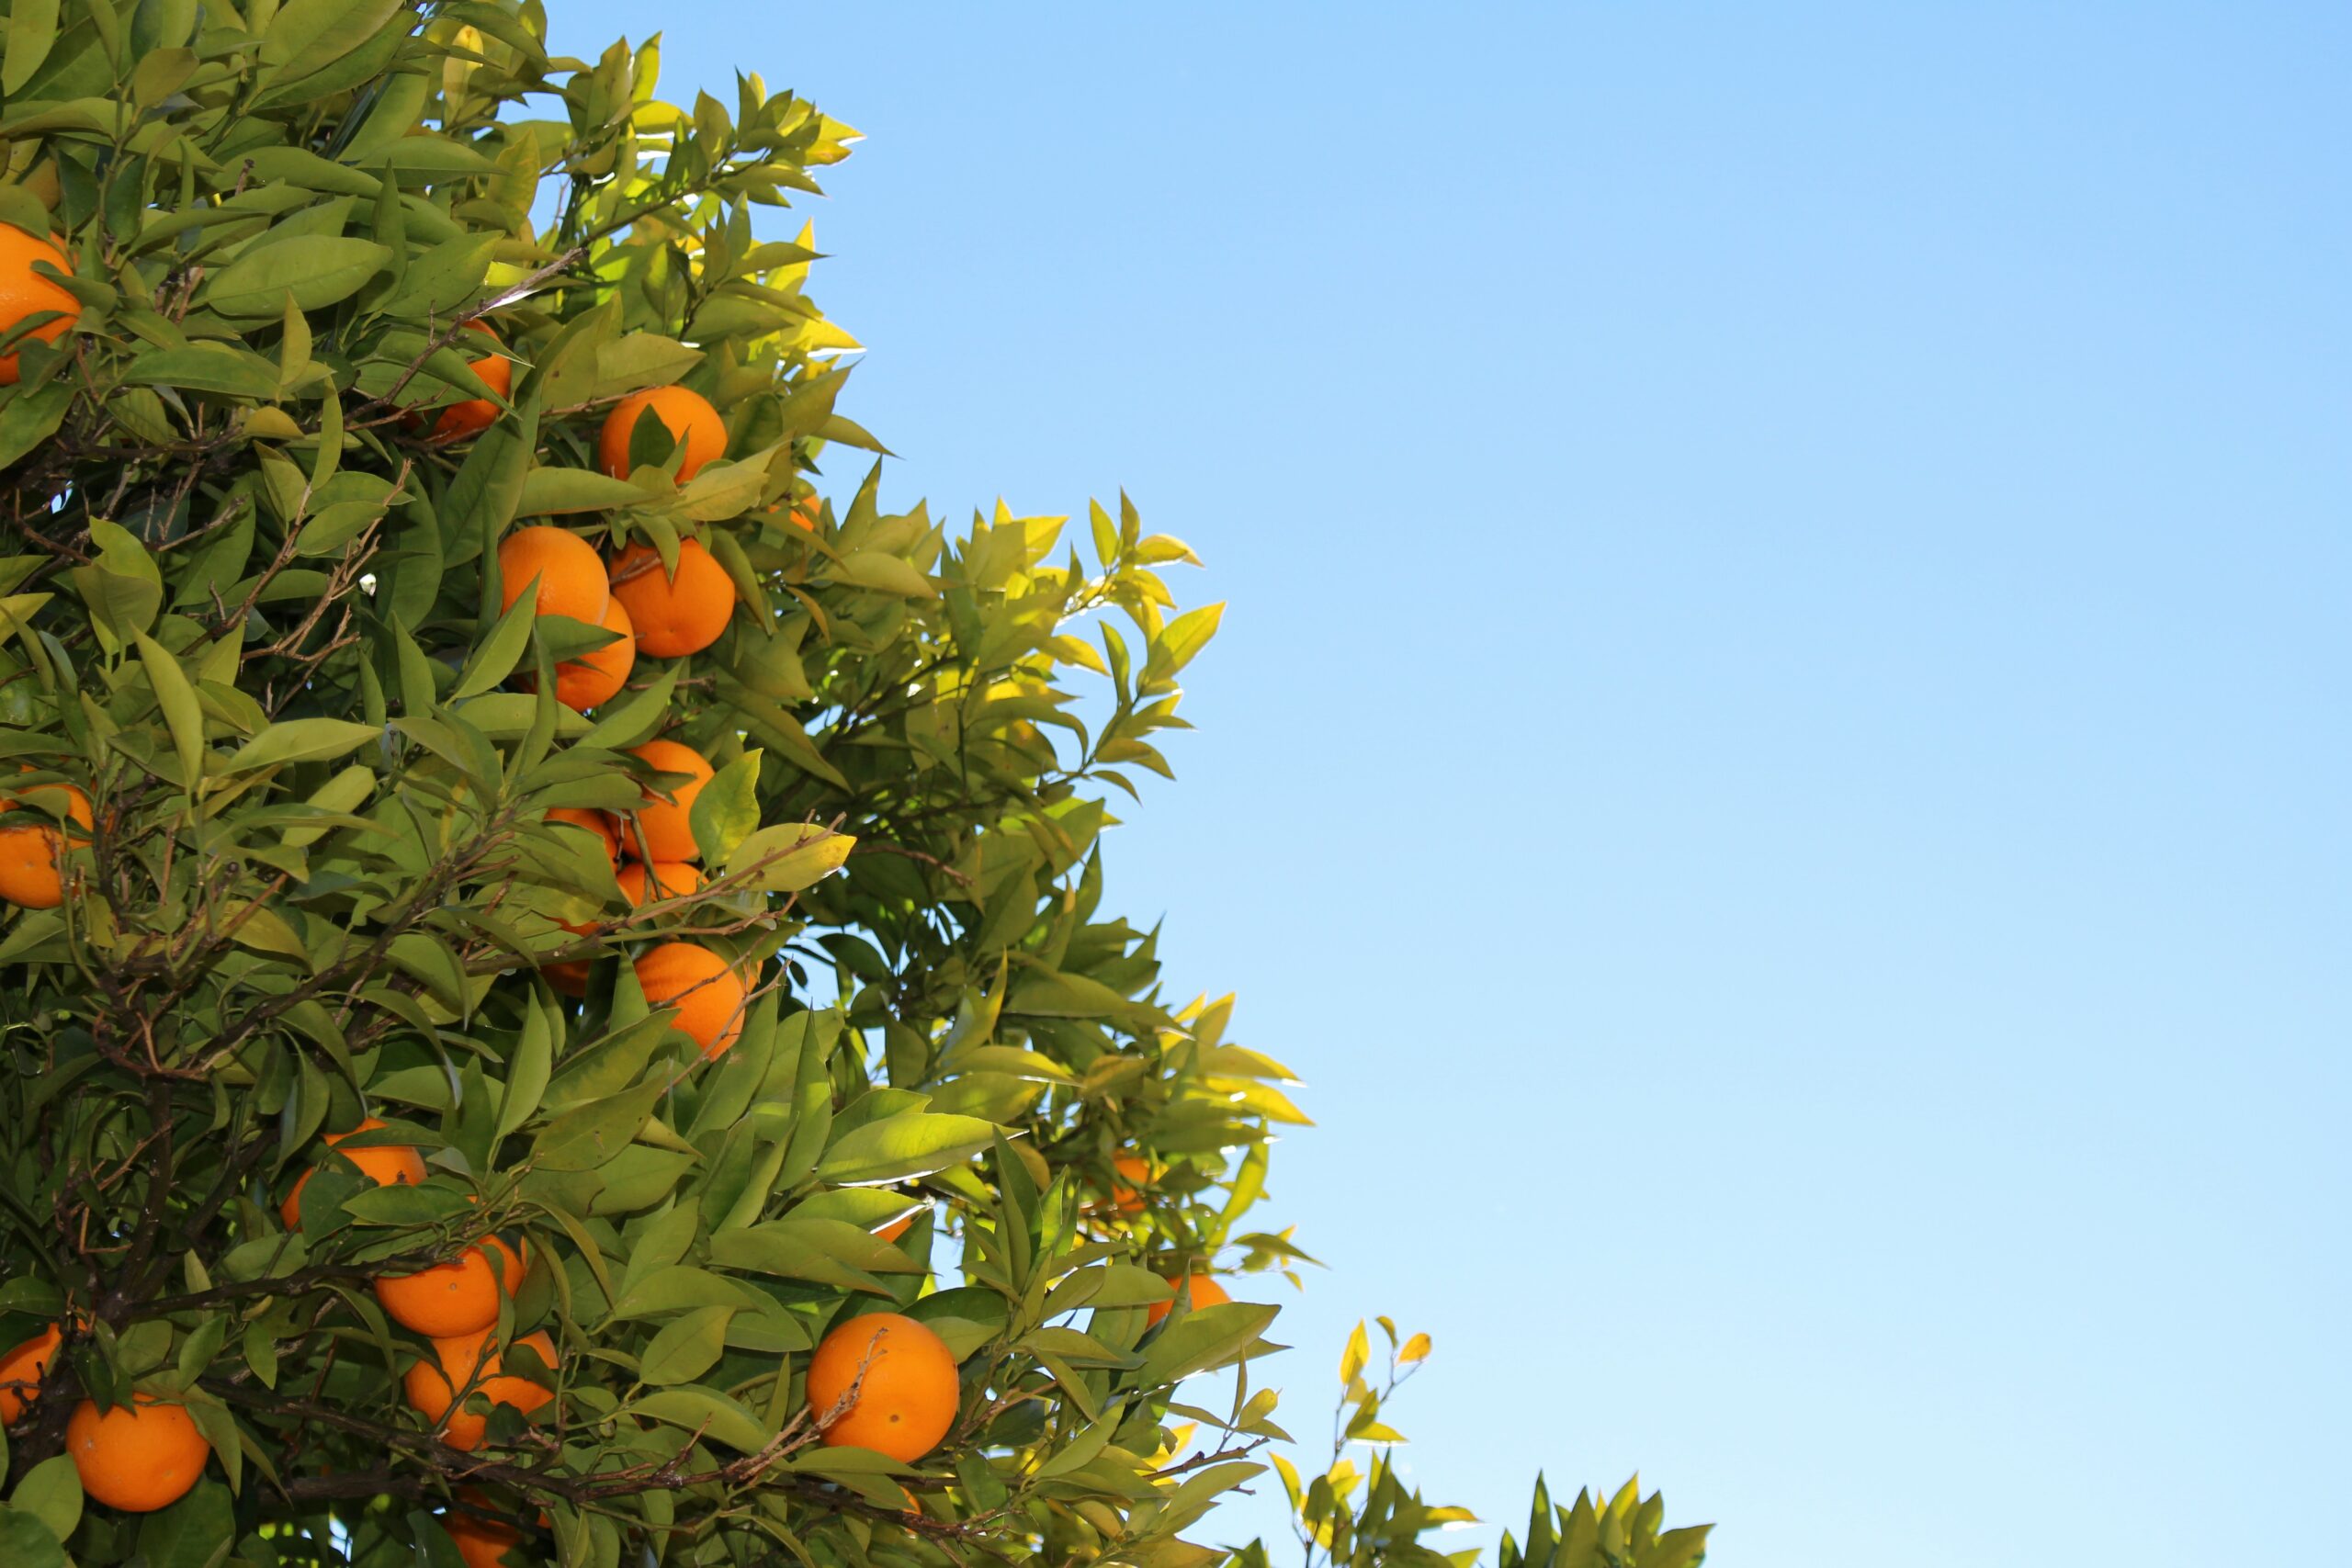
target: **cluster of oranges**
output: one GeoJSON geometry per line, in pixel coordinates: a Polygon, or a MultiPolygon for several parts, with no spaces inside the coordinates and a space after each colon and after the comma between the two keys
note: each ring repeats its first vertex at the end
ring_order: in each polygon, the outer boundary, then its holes
{"type": "MultiPolygon", "coordinates": [[[[142,1394],[102,1411],[95,1400],[83,1399],[70,1414],[66,1428],[66,1450],[87,1497],[126,1512],[149,1512],[173,1503],[196,1483],[212,1450],[185,1406],[142,1394]]],[[[0,1426],[13,1425],[31,1402],[64,1339],[62,1326],[54,1324],[0,1356],[0,1426]]]]}
{"type": "MultiPolygon", "coordinates": [[[[1139,1155],[1121,1155],[1112,1160],[1114,1174],[1109,1192],[1111,1209],[1120,1218],[1134,1218],[1143,1213],[1148,1204],[1144,1190],[1151,1182],[1153,1173],[1150,1162],[1139,1155]]],[[[1186,1269],[1171,1281],[1190,1310],[1226,1303],[1232,1298],[1212,1275],[1186,1269]]],[[[1175,1296],[1169,1301],[1150,1303],[1147,1309],[1148,1325],[1157,1325],[1173,1311],[1175,1296]]]]}
{"type": "MultiPolygon", "coordinates": [[[[533,525],[513,532],[497,548],[503,612],[528,596],[535,615],[565,617],[610,634],[607,641],[557,666],[555,697],[579,713],[607,704],[626,687],[639,655],[678,659],[707,649],[725,633],[739,599],[727,568],[699,540],[680,539],[670,562],[650,544],[632,542],[607,560],[584,537],[555,525],[533,525]]],[[[520,1291],[529,1262],[523,1244],[488,1233],[452,1260],[373,1282],[384,1313],[430,1345],[401,1378],[406,1400],[450,1448],[471,1452],[487,1439],[488,1407],[508,1405],[527,1417],[552,1404],[559,1349],[546,1330],[497,1339],[502,1305],[520,1291]]],[[[828,1445],[868,1448],[905,1463],[922,1458],[949,1435],[963,1400],[956,1358],[931,1328],[899,1313],[876,1312],[849,1318],[828,1334],[809,1361],[805,1393],[828,1445]]],[[[706,886],[689,814],[714,771],[706,758],[676,740],[653,739],[633,752],[667,787],[648,786],[637,809],[618,815],[569,808],[548,812],[550,823],[589,835],[607,857],[628,905],[693,897],[706,886]]],[[[85,1398],[67,1420],[67,1449],[88,1496],[110,1507],[139,1513],[169,1506],[197,1483],[212,1450],[185,1406],[143,1393],[106,1409],[85,1398]]],[[[713,1058],[739,1039],[753,976],[713,949],[669,940],[635,957],[632,969],[649,1005],[675,1010],[675,1024],[713,1058]]],[[[0,809],[46,814],[55,824],[0,827],[0,899],[29,908],[62,903],[62,853],[94,829],[89,799],[72,784],[37,784],[0,795],[0,809]]],[[[679,484],[724,454],[728,433],[715,407],[690,389],[666,385],[632,393],[612,408],[597,436],[597,463],[611,477],[628,478],[637,426],[650,412],[674,441],[679,484]]],[[[71,270],[62,244],[0,224],[0,336],[55,343],[80,314],[74,296],[34,266],[71,270]]],[[[492,397],[455,400],[421,428],[435,444],[465,440],[491,427],[514,388],[514,363],[489,322],[467,323],[492,349],[469,367],[492,397]]],[[[370,1117],[323,1140],[330,1152],[378,1185],[418,1185],[428,1174],[420,1151],[405,1145],[340,1145],[385,1124],[370,1117]]],[[[64,1341],[60,1324],[0,1356],[0,1427],[18,1420],[64,1341]]],[[[469,1568],[502,1563],[523,1539],[514,1526],[479,1517],[480,1497],[442,1522],[469,1568]]],[[[1143,1157],[1119,1156],[1108,1207],[1124,1219],[1143,1213],[1152,1168],[1143,1157]]],[[[1177,1292],[1193,1309],[1230,1299],[1210,1275],[1184,1273],[1177,1292]]],[[[583,995],[590,967],[582,961],[543,968],[559,990],[583,995]]],[[[312,1168],[298,1178],[280,1208],[285,1224],[297,1228],[312,1168]]],[[[818,502],[804,495],[783,510],[789,523],[814,531],[818,502]]],[[[876,1232],[894,1242],[913,1224],[912,1210],[876,1232]]],[[[18,380],[17,355],[0,353],[0,386],[18,380]]],[[[1168,1315],[1172,1301],[1148,1309],[1153,1325],[1168,1315]]],[[[598,928],[566,924],[578,936],[598,928]]]]}

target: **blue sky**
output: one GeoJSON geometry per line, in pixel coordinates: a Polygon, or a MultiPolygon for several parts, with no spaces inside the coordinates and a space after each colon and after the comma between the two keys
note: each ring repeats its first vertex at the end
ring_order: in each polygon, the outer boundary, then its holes
{"type": "MultiPolygon", "coordinates": [[[[1272,1212],[1329,1264],[1283,1320],[1297,1429],[1317,1429],[1346,1325],[1383,1310],[1436,1337],[1437,1358],[1396,1415],[1427,1492],[1516,1527],[1532,1476],[1612,1485],[1636,1468],[1736,1566],[2211,1562],[2217,1540],[2328,1540],[2346,1464],[2352,818],[2344,599],[2352,560],[2352,163],[2345,11],[2289,5],[811,7],[697,0],[666,32],[671,95],[748,67],[815,97],[871,137],[816,204],[822,301],[871,347],[850,402],[898,451],[889,498],[1067,513],[1119,489],[1208,560],[1179,592],[1230,601],[1224,637],[1191,670],[1179,772],[1114,839],[1114,897],[1166,927],[1171,989],[1241,992],[1237,1033],[1298,1067],[1318,1122],[1279,1151],[1272,1212]]],[[[557,41],[583,53],[648,20],[646,8],[563,0],[557,41]]]]}

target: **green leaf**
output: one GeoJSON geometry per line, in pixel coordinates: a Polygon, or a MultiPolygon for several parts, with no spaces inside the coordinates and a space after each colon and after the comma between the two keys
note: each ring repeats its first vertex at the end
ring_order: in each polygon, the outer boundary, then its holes
{"type": "Polygon", "coordinates": [[[0,1561],[14,1568],[70,1568],[64,1549],[53,1533],[33,1513],[0,1506],[0,1561]]]}
{"type": "Polygon", "coordinates": [[[696,795],[688,813],[693,835],[706,863],[727,863],[731,853],[759,824],[760,808],[756,792],[761,759],[760,750],[752,750],[718,770],[696,795]]]}
{"type": "Polygon", "coordinates": [[[524,477],[516,515],[564,514],[610,510],[641,504],[652,499],[634,485],[592,469],[554,467],[534,468],[524,477]]]}
{"type": "Polygon", "coordinates": [[[519,1129],[536,1111],[549,1079],[552,1057],[552,1030],[543,1006],[536,995],[524,998],[525,1016],[515,1051],[508,1062],[507,1081],[502,1094],[495,1134],[499,1140],[519,1129]]]}
{"type": "Polygon", "coordinates": [[[460,671],[446,700],[454,703],[486,692],[511,675],[526,649],[537,617],[534,600],[519,596],[500,616],[488,637],[481,640],[460,671]]]}
{"type": "Polygon", "coordinates": [[[640,1362],[639,1377],[647,1383],[661,1385],[691,1382],[710,1370],[723,1354],[726,1327],[738,1309],[729,1304],[699,1307],[664,1325],[649,1344],[640,1362]]]}
{"type": "Polygon", "coordinates": [[[700,1387],[662,1389],[623,1407],[626,1412],[693,1431],[701,1430],[710,1438],[747,1454],[760,1452],[774,1437],[774,1433],[744,1406],[726,1395],[700,1387]]]}
{"type": "Polygon", "coordinates": [[[202,293],[202,301],[222,315],[247,318],[275,318],[289,295],[306,311],[334,305],[354,294],[391,260],[390,249],[374,242],[344,236],[309,235],[283,240],[249,252],[214,275],[202,293]]]}
{"type": "Polygon", "coordinates": [[[668,1088],[658,1080],[575,1107],[554,1118],[537,1136],[531,1159],[537,1168],[549,1170],[585,1170],[600,1166],[624,1149],[642,1129],[668,1088]]]}
{"type": "Polygon", "coordinates": [[[197,695],[175,659],[161,645],[142,633],[136,637],[138,649],[171,734],[184,780],[192,791],[201,784],[201,763],[204,752],[203,716],[197,695]]]}
{"type": "Polygon", "coordinates": [[[28,390],[21,389],[0,404],[0,467],[11,466],[53,436],[73,403],[76,387],[62,378],[28,390]]]}
{"type": "Polygon", "coordinates": [[[0,92],[13,98],[44,63],[58,37],[60,0],[13,0],[6,38],[5,64],[0,64],[0,92]]]}
{"type": "Polygon", "coordinates": [[[911,598],[935,598],[935,591],[930,580],[911,563],[898,557],[876,550],[851,550],[835,566],[836,578],[855,586],[911,598]]]}
{"type": "Polygon", "coordinates": [[[78,1524],[84,1508],[84,1494],[77,1472],[70,1455],[56,1455],[33,1467],[17,1485],[9,1499],[8,1507],[25,1512],[39,1519],[59,1541],[70,1539],[78,1524]]]}
{"type": "Polygon", "coordinates": [[[137,356],[122,373],[122,379],[128,384],[173,387],[185,390],[264,400],[276,398],[280,385],[280,371],[265,358],[239,345],[199,341],[184,348],[153,348],[137,356]]]}
{"type": "Polygon", "coordinates": [[[1248,1349],[1279,1314],[1273,1305],[1234,1302],[1192,1310],[1181,1317],[1166,1320],[1146,1351],[1145,1363],[1134,1376],[1136,1386],[1148,1388],[1174,1382],[1193,1373],[1229,1362],[1248,1349]]]}
{"type": "MultiPolygon", "coordinates": [[[[226,1560],[224,1549],[236,1540],[236,1522],[230,1489],[219,1483],[207,1479],[165,1510],[146,1516],[140,1528],[137,1540],[150,1568],[218,1568],[226,1560]]],[[[205,1412],[191,1408],[191,1414],[205,1418],[220,1409],[217,1405],[205,1412]]]]}
{"type": "Polygon", "coordinates": [[[332,760],[346,754],[383,733],[377,726],[323,717],[288,720],[270,726],[227,760],[223,770],[229,776],[282,764],[332,760]]]}
{"type": "Polygon", "coordinates": [[[793,893],[812,886],[842,865],[856,842],[855,837],[808,824],[786,824],[760,829],[742,840],[725,859],[728,875],[742,875],[740,886],[763,893],[793,893]]]}
{"type": "Polygon", "coordinates": [[[1204,606],[1176,617],[1153,641],[1147,662],[1147,679],[1170,677],[1182,669],[1215,635],[1225,606],[1219,604],[1204,606]]]}
{"type": "Polygon", "coordinates": [[[818,1175],[828,1182],[842,1185],[888,1181],[924,1175],[966,1163],[992,1142],[998,1130],[994,1124],[973,1117],[913,1111],[904,1112],[853,1129],[835,1141],[820,1162],[818,1175]]]}

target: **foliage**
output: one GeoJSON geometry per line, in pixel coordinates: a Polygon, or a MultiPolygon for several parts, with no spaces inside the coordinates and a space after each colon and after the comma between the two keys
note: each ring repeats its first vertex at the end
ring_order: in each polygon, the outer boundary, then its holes
{"type": "Polygon", "coordinates": [[[655,46],[551,59],[540,6],[511,0],[14,0],[0,56],[1,222],[61,238],[80,313],[52,348],[10,322],[23,378],[0,397],[13,555],[0,562],[0,765],[23,771],[5,824],[57,834],[61,782],[87,792],[96,829],[66,833],[62,905],[17,910],[0,936],[6,1342],[62,1322],[69,1337],[10,1434],[9,1562],[455,1562],[443,1520],[486,1514],[524,1531],[523,1555],[569,1562],[933,1562],[1008,1551],[1177,1564],[1206,1560],[1178,1534],[1257,1470],[1271,1394],[1216,1417],[1227,1446],[1178,1461],[1163,1426],[1182,1377],[1259,1354],[1273,1308],[1239,1303],[1145,1324],[1167,1271],[1215,1253],[1279,1267],[1290,1244],[1240,1228],[1262,1185],[1268,1125],[1295,1120],[1279,1065],[1225,1039],[1230,1004],[1164,1002],[1151,936],[1101,910],[1105,794],[1149,769],[1216,610],[1179,613],[1159,570],[1192,557],[1121,502],[1066,551],[1060,517],[884,514],[870,474],[839,503],[813,499],[819,461],[876,442],[835,409],[853,343],[804,293],[814,248],[754,232],[854,138],[807,102],[744,77],[731,104],[657,100],[655,46]],[[585,717],[554,701],[552,672],[611,634],[502,597],[500,541],[538,522],[599,545],[707,546],[741,600],[725,636],[689,658],[639,660],[628,689],[585,717]],[[367,1282],[456,1256],[493,1231],[521,1242],[530,1270],[498,1313],[499,1342],[551,1329],[556,1365],[511,1358],[556,1393],[536,1420],[501,1404],[474,1453],[443,1444],[401,1397],[402,1371],[432,1349],[386,1318],[367,1282]],[[911,1468],[823,1442],[801,1390],[808,1352],[839,1318],[903,1308],[962,1359],[959,1420],[942,1450],[911,1468]],[[204,1482],[146,1519],[88,1505],[59,1453],[76,1400],[184,1403],[215,1451],[204,1482]],[[605,853],[550,810],[627,811],[650,782],[629,750],[659,734],[717,766],[691,814],[709,886],[632,909],[605,853]],[[618,961],[655,937],[713,946],[761,981],[738,1044],[708,1063],[618,961]],[[729,455],[684,481],[660,421],[638,423],[621,478],[594,460],[604,411],[637,389],[678,383],[724,415],[729,455]],[[376,1188],[342,1156],[397,1145],[425,1153],[428,1181],[376,1188]],[[1107,1201],[1120,1153],[1153,1164],[1137,1213],[1107,1201]],[[487,398],[485,430],[443,440],[435,410],[487,398]],[[480,319],[515,364],[508,394],[483,374],[480,319]],[[550,986],[550,964],[592,964],[582,1001],[550,986]],[[299,1225],[277,1203],[307,1168],[299,1225]]]}
{"type": "MultiPolygon", "coordinates": [[[[0,39],[0,224],[56,240],[74,311],[17,310],[0,331],[0,461],[14,549],[0,570],[0,842],[57,851],[58,897],[25,896],[0,931],[0,1345],[62,1329],[57,1353],[11,1361],[0,1562],[193,1568],[328,1562],[454,1568],[488,1525],[515,1532],[511,1562],[921,1565],[1028,1556],[1192,1568],[1222,1555],[1182,1539],[1282,1432],[1246,1375],[1275,1309],[1244,1301],[1147,1319],[1187,1267],[1282,1271],[1302,1257],[1286,1234],[1250,1230],[1274,1127],[1300,1122],[1282,1065],[1227,1039],[1232,1003],[1163,998],[1153,935],[1104,910],[1101,838],[1177,717],[1181,673],[1216,630],[1216,606],[1181,611],[1160,571],[1193,558],[1121,498],[1065,549],[1062,517],[883,513],[876,468],[818,493],[820,463],[881,445],[837,409],[855,343],[808,298],[814,237],[768,238],[758,209],[786,208],[855,138],[805,100],[741,77],[733,102],[662,103],[655,45],[553,58],[537,0],[11,0],[0,39]],[[614,555],[707,550],[738,600],[718,640],[674,660],[639,655],[625,687],[582,715],[557,700],[558,669],[617,649],[613,629],[535,608],[499,560],[521,528],[552,525],[614,555]],[[804,1390],[810,1352],[843,1319],[878,1310],[924,1323],[961,1365],[948,1438],[912,1464],[828,1442],[804,1390]],[[492,1237],[526,1262],[490,1325],[502,1356],[481,1447],[454,1448],[402,1393],[406,1373],[456,1362],[386,1314],[371,1282],[492,1257],[492,1237]],[[143,1517],[87,1496],[65,1429],[80,1402],[184,1405],[212,1453],[192,1491],[143,1517]],[[553,814],[629,814],[681,778],[634,755],[654,739],[683,743],[716,769],[687,813],[707,884],[638,905],[622,894],[609,849],[553,814]],[[751,985],[732,1046],[707,1048],[640,987],[633,959],[673,941],[703,945],[751,985]],[[691,469],[659,418],[599,440],[621,399],[664,386],[698,393],[725,421],[725,457],[691,469]],[[1222,1413],[1182,1402],[1185,1377],[1242,1367],[1222,1413]]],[[[1430,1521],[1376,1466],[1367,1511],[1338,1487],[1318,1528],[1354,1561],[1408,1555],[1430,1521]]]]}
{"type": "MultiPolygon", "coordinates": [[[[1340,1382],[1328,1456],[1322,1472],[1306,1481],[1288,1458],[1273,1455],[1292,1511],[1304,1568],[1469,1568],[1478,1556],[1476,1549],[1443,1554],[1423,1544],[1421,1538],[1446,1526],[1475,1522],[1470,1509],[1429,1504],[1403,1483],[1391,1462],[1391,1446],[1407,1440],[1383,1416],[1399,1387],[1425,1366],[1431,1346],[1427,1335],[1400,1336],[1390,1318],[1376,1319],[1387,1343],[1386,1367],[1377,1385],[1364,1375],[1373,1362],[1366,1325],[1357,1324],[1341,1355],[1340,1382]],[[1358,1444],[1373,1448],[1368,1466],[1360,1469],[1348,1450],[1358,1444]]],[[[1636,1477],[1603,1503],[1582,1490],[1572,1506],[1555,1507],[1539,1475],[1524,1548],[1506,1530],[1498,1551],[1498,1568],[1694,1568],[1703,1561],[1710,1526],[1662,1530],[1663,1495],[1641,1496],[1636,1477]]],[[[1237,1568],[1268,1568],[1264,1543],[1253,1542],[1237,1554],[1237,1568]]]]}

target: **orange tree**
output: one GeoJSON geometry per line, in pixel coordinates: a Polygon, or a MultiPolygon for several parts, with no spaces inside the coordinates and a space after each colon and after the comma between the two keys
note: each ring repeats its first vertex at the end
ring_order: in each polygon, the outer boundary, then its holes
{"type": "Polygon", "coordinates": [[[1296,1119],[1279,1065],[1227,1039],[1229,1004],[1163,999],[1151,936],[1104,910],[1099,837],[1177,709],[1180,673],[1216,629],[1214,607],[1180,613],[1159,569],[1191,558],[1126,505],[1063,518],[883,513],[871,473],[817,493],[818,466],[879,445],[836,409],[852,341],[804,293],[811,244],[756,233],[852,136],[805,101],[743,77],[733,101],[660,102],[653,47],[551,58],[539,0],[9,0],[0,60],[0,446],[13,542],[0,562],[0,1562],[16,1564],[951,1563],[1026,1555],[1189,1567],[1221,1556],[1182,1534],[1261,1467],[1273,1399],[1246,1376],[1275,1309],[1221,1298],[1207,1271],[1283,1269],[1289,1240],[1244,1227],[1263,1187],[1270,1127],[1296,1119]],[[1243,1367],[1225,1408],[1187,1405],[1185,1377],[1243,1367]]]}

